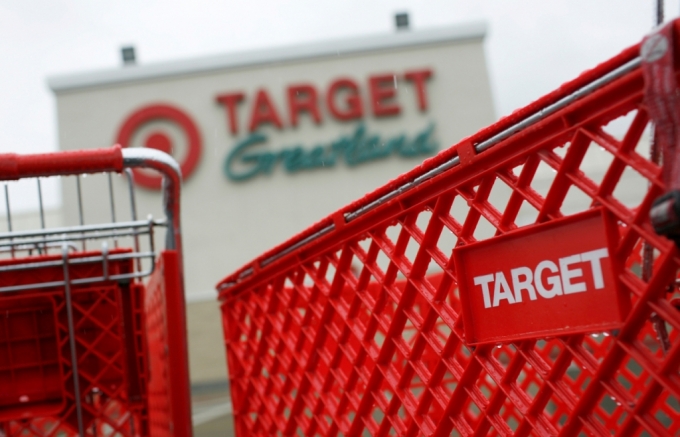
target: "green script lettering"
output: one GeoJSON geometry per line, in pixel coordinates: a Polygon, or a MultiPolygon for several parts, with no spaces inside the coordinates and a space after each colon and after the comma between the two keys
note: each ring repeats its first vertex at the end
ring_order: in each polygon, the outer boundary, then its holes
{"type": "Polygon", "coordinates": [[[351,167],[369,162],[387,158],[392,155],[408,158],[420,156],[431,156],[439,148],[432,138],[435,126],[433,122],[410,140],[405,134],[382,140],[380,136],[367,134],[365,126],[361,123],[351,135],[341,137],[327,145],[319,145],[309,149],[298,146],[283,149],[277,152],[259,150],[267,140],[266,136],[260,133],[254,133],[240,141],[228,155],[224,163],[224,172],[229,179],[235,181],[243,181],[251,179],[261,174],[270,174],[278,164],[288,173],[295,173],[300,171],[334,167],[340,158],[351,167]]]}

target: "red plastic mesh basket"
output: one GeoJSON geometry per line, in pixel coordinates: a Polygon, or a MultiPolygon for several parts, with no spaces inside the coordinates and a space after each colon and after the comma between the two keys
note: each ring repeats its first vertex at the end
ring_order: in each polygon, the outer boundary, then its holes
{"type": "Polygon", "coordinates": [[[456,145],[250,263],[219,284],[237,435],[580,435],[680,435],[680,314],[674,305],[676,272],[680,261],[675,245],[654,233],[648,220],[651,203],[665,191],[659,166],[648,160],[649,118],[643,100],[643,81],[637,45],[516,113],[456,145]],[[619,226],[613,256],[623,266],[615,281],[631,297],[632,309],[618,332],[578,334],[472,347],[466,345],[452,249],[596,207],[604,208],[619,226]]]}
{"type": "MultiPolygon", "coordinates": [[[[0,299],[0,380],[4,382],[0,395],[0,429],[8,436],[71,435],[77,427],[66,309],[63,287],[55,287],[51,289],[3,293],[0,299]]],[[[77,341],[79,386],[83,403],[83,418],[86,428],[96,435],[131,435],[146,428],[146,388],[147,368],[143,319],[143,287],[135,284],[123,284],[112,281],[103,281],[93,285],[72,286],[72,304],[77,341]]],[[[62,266],[21,270],[0,276],[0,286],[9,286],[62,280],[62,266]]],[[[100,263],[73,265],[69,268],[72,280],[102,276],[102,267],[100,263]]],[[[41,256],[3,261],[3,265],[39,263],[62,260],[60,256],[41,256]]],[[[133,271],[132,260],[109,261],[109,275],[124,274],[133,271]]],[[[76,254],[73,259],[97,256],[93,251],[76,254]]]]}

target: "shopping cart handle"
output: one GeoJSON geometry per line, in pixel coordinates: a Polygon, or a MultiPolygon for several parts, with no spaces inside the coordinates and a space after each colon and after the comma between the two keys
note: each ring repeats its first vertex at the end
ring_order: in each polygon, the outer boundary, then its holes
{"type": "Polygon", "coordinates": [[[118,172],[123,171],[123,157],[121,145],[105,148],[85,150],[65,151],[41,154],[25,155],[13,154],[0,154],[0,180],[16,180],[20,178],[90,173],[109,172],[113,171],[118,172]]]}

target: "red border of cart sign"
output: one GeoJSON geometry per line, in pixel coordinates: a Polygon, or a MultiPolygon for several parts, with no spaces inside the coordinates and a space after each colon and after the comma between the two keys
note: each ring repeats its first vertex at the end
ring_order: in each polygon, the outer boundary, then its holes
{"type": "Polygon", "coordinates": [[[616,222],[599,207],[582,213],[552,221],[548,223],[525,228],[494,238],[460,247],[454,250],[454,256],[467,344],[497,343],[578,333],[610,331],[621,327],[630,308],[630,296],[620,290],[617,279],[620,266],[616,265],[615,258],[610,256],[615,249],[612,245],[618,231],[616,222]]]}

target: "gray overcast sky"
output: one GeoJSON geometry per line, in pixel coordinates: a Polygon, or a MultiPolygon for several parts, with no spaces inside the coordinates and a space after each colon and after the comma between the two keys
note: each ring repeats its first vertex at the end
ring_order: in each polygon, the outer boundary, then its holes
{"type": "MultiPolygon", "coordinates": [[[[121,67],[119,47],[128,43],[136,46],[139,63],[149,63],[252,49],[394,31],[393,14],[400,11],[409,11],[413,30],[479,20],[489,24],[486,51],[497,115],[504,115],[522,106],[641,39],[654,23],[654,0],[342,0],[251,0],[245,1],[187,0],[0,0],[0,152],[25,153],[57,149],[55,100],[45,84],[48,75],[121,67]]],[[[666,18],[673,19],[680,10],[679,0],[666,0],[666,18]]]]}

